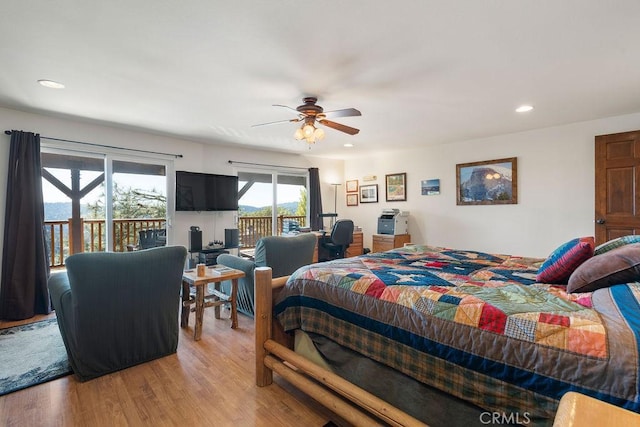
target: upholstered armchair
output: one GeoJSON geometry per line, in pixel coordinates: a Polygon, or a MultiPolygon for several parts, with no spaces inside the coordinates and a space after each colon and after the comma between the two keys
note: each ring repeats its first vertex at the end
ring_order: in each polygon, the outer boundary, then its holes
{"type": "Polygon", "coordinates": [[[48,284],[59,327],[72,369],[79,380],[84,381],[176,352],[179,332],[178,319],[180,300],[181,280],[187,253],[183,246],[169,246],[124,253],[81,253],[70,256],[65,260],[67,271],[55,273],[50,277],[48,284]]]}
{"type": "MultiPolygon", "coordinates": [[[[229,267],[241,270],[245,273],[245,277],[239,280],[237,304],[238,311],[250,316],[254,316],[254,268],[267,266],[271,267],[273,277],[288,276],[300,267],[312,263],[317,239],[316,235],[312,233],[301,233],[294,237],[273,236],[263,237],[256,243],[254,261],[229,254],[222,254],[218,256],[216,263],[229,267]]],[[[223,289],[228,292],[229,283],[224,282],[223,289]]]]}

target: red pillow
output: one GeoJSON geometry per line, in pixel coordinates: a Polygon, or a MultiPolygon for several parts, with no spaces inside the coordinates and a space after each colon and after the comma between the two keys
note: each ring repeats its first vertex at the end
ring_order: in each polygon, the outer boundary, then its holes
{"type": "Polygon", "coordinates": [[[536,281],[543,283],[553,283],[566,284],[570,276],[577,267],[585,261],[593,256],[594,252],[595,242],[593,237],[577,238],[565,243],[552,252],[540,268],[537,274],[536,281]]]}

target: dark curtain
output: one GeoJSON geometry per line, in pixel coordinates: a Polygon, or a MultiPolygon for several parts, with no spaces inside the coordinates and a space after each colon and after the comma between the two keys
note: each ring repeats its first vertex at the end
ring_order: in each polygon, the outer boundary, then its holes
{"type": "Polygon", "coordinates": [[[309,168],[309,194],[310,216],[310,226],[312,231],[323,230],[323,220],[320,216],[322,212],[321,189],[320,185],[319,170],[318,168],[309,168]]]}
{"type": "Polygon", "coordinates": [[[41,175],[40,136],[34,133],[13,130],[11,134],[11,140],[8,171],[2,264],[2,274],[0,292],[0,318],[8,320],[18,320],[30,318],[37,314],[48,314],[51,310],[47,282],[49,271],[49,265],[46,253],[44,234],[44,210],[41,175]]]}

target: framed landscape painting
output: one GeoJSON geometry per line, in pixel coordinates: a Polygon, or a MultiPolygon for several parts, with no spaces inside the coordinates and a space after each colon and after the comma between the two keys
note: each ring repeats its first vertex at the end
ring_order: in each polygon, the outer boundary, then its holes
{"type": "Polygon", "coordinates": [[[508,204],[517,204],[517,158],[513,157],[486,161],[460,164],[456,164],[457,205],[485,205],[508,204]]]}
{"type": "Polygon", "coordinates": [[[386,175],[386,201],[406,201],[406,173],[399,173],[395,174],[390,174],[386,175]]]}

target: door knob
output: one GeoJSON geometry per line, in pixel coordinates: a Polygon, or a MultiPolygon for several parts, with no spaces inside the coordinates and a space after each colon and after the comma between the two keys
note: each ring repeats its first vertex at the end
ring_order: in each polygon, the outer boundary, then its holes
{"type": "Polygon", "coordinates": [[[594,221],[598,224],[600,224],[600,225],[605,223],[606,222],[605,219],[599,218],[594,221]]]}

